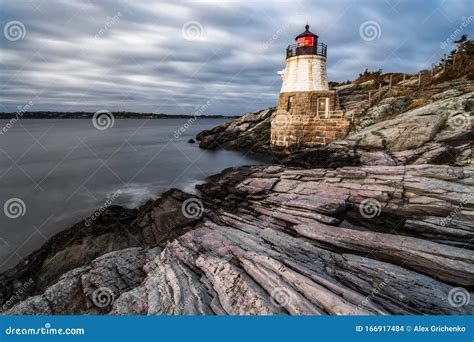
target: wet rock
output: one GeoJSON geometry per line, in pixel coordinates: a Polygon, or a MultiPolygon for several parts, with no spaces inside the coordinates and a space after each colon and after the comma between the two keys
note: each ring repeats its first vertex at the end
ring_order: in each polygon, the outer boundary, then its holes
{"type": "MultiPolygon", "coordinates": [[[[106,254],[81,267],[68,272],[42,293],[15,305],[6,314],[43,314],[74,313],[132,315],[261,315],[286,314],[297,315],[472,314],[474,307],[474,294],[461,306],[451,305],[452,289],[462,287],[467,291],[472,290],[474,275],[473,215],[474,211],[472,168],[433,165],[345,167],[336,169],[299,169],[275,165],[229,168],[200,187],[207,212],[201,221],[187,223],[191,228],[165,242],[162,248],[144,247],[127,249],[106,254]],[[95,290],[108,288],[114,299],[97,308],[93,301],[95,290]]],[[[149,226],[178,203],[186,200],[186,195],[177,193],[160,200],[142,220],[149,226]]],[[[158,235],[154,235],[153,243],[159,243],[158,235]]]]}
{"type": "Polygon", "coordinates": [[[24,261],[8,271],[0,275],[0,302],[2,303],[17,297],[19,301],[27,296],[41,293],[50,285],[56,282],[65,273],[75,268],[89,264],[92,260],[112,251],[120,250],[131,247],[162,246],[168,241],[180,235],[201,219],[202,215],[186,217],[183,213],[182,205],[185,200],[194,197],[176,189],[172,189],[164,193],[158,200],[146,204],[138,209],[128,209],[117,206],[112,206],[106,209],[93,221],[86,219],[59,233],[53,237],[37,251],[28,256],[24,261]],[[16,283],[31,281],[32,284],[19,294],[16,283]]]}

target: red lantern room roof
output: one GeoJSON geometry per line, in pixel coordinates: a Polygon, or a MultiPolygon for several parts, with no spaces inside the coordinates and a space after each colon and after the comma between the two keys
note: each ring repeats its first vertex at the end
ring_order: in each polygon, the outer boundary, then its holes
{"type": "Polygon", "coordinates": [[[309,31],[309,27],[308,23],[305,27],[305,31],[297,36],[296,36],[295,40],[297,41],[299,38],[306,37],[314,37],[316,41],[318,38],[319,37],[315,34],[309,31]]]}

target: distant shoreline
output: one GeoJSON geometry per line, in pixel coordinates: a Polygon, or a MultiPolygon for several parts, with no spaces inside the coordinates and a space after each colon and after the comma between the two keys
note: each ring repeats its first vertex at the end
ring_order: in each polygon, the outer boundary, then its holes
{"type": "MultiPolygon", "coordinates": [[[[24,112],[19,114],[18,112],[4,113],[0,113],[0,120],[4,119],[6,120],[22,118],[23,119],[92,119],[95,113],[93,112],[52,112],[42,111],[40,112],[24,112]]],[[[176,114],[164,114],[126,112],[111,112],[115,119],[178,119],[201,118],[211,119],[228,118],[230,119],[239,117],[241,116],[212,115],[198,115],[176,114]]]]}

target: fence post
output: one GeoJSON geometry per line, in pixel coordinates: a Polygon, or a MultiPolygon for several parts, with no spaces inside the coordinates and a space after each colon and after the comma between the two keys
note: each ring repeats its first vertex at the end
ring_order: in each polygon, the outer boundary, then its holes
{"type": "Polygon", "coordinates": [[[418,84],[418,88],[420,88],[421,84],[421,71],[419,71],[418,84]]]}
{"type": "Polygon", "coordinates": [[[430,81],[432,81],[433,77],[433,69],[434,71],[433,62],[432,64],[430,77],[430,81]]]}
{"type": "Polygon", "coordinates": [[[389,86],[389,94],[392,95],[392,78],[393,74],[390,75],[389,86]]]}
{"type": "Polygon", "coordinates": [[[368,94],[369,98],[368,100],[369,104],[369,108],[371,105],[371,92],[369,89],[368,94]]]}

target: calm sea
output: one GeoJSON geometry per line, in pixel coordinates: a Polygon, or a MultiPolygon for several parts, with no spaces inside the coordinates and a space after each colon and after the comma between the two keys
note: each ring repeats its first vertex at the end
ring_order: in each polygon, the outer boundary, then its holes
{"type": "MultiPolygon", "coordinates": [[[[110,198],[116,204],[132,208],[158,196],[169,188],[175,187],[192,193],[196,184],[227,167],[249,164],[263,164],[261,160],[254,159],[241,153],[229,151],[208,151],[199,149],[198,145],[186,142],[201,130],[209,129],[226,121],[225,119],[199,119],[187,126],[185,119],[143,120],[128,119],[116,120],[113,126],[103,130],[96,129],[90,119],[49,119],[27,120],[20,119],[0,137],[0,187],[1,191],[0,206],[0,270],[4,270],[18,263],[24,257],[39,247],[51,236],[92,213],[110,198]],[[178,133],[182,127],[185,133],[178,133]],[[118,189],[120,194],[116,199],[118,189]]],[[[4,127],[8,122],[0,119],[0,127],[4,127]]]]}

